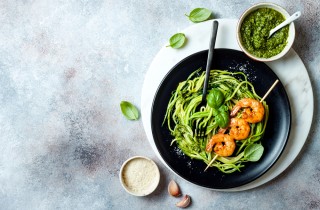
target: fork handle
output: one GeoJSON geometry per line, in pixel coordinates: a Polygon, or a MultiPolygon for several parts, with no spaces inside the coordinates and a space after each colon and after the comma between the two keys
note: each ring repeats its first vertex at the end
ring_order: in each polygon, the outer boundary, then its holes
{"type": "Polygon", "coordinates": [[[218,25],[218,21],[213,21],[212,31],[211,36],[209,48],[207,63],[206,68],[206,72],[204,84],[202,98],[202,102],[203,104],[206,100],[207,91],[209,78],[211,67],[212,62],[213,58],[215,44],[217,35],[218,25]]]}

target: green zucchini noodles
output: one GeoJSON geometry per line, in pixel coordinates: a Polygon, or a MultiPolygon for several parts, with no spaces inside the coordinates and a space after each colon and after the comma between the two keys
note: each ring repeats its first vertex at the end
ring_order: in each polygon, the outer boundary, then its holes
{"type": "MultiPolygon", "coordinates": [[[[193,159],[199,159],[208,165],[216,155],[214,151],[210,152],[206,152],[206,146],[212,135],[218,133],[219,127],[215,119],[213,108],[207,105],[200,108],[200,111],[196,111],[197,106],[201,103],[203,85],[205,77],[205,72],[199,69],[194,72],[184,81],[179,83],[178,87],[173,91],[167,107],[166,113],[164,118],[163,125],[166,124],[173,138],[171,145],[176,144],[180,148],[183,153],[193,159]],[[195,125],[198,129],[201,126],[206,126],[206,133],[207,137],[203,139],[197,137],[194,132],[195,125]]],[[[225,97],[225,104],[230,112],[238,100],[245,98],[252,98],[258,100],[262,98],[256,94],[253,84],[248,81],[246,74],[242,72],[231,72],[223,70],[211,70],[208,85],[208,91],[214,88],[220,89],[225,97]]],[[[269,113],[268,106],[264,100],[262,103],[265,109],[265,115],[262,121],[254,124],[250,123],[250,133],[247,139],[236,141],[236,148],[232,156],[228,157],[217,156],[215,160],[210,166],[216,168],[225,173],[231,173],[239,170],[246,165],[244,163],[249,161],[245,155],[245,148],[253,144],[261,144],[261,139],[265,131],[269,113]]],[[[239,111],[238,116],[242,114],[239,111]]]]}

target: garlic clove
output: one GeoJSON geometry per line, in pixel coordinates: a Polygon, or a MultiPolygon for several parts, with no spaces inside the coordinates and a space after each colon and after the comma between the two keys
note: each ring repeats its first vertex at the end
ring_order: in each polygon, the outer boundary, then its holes
{"type": "Polygon", "coordinates": [[[177,183],[173,180],[171,180],[168,186],[168,191],[171,196],[177,197],[181,195],[180,189],[177,183]]]}
{"type": "Polygon", "coordinates": [[[191,202],[191,197],[189,195],[185,195],[181,201],[176,204],[176,206],[181,208],[185,208],[189,206],[191,202]]]}

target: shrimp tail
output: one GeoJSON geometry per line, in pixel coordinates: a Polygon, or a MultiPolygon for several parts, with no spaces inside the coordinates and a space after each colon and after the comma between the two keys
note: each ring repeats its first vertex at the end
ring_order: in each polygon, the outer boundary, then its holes
{"type": "Polygon", "coordinates": [[[234,117],[241,108],[241,106],[239,105],[235,105],[231,111],[230,114],[231,117],[234,117]]]}
{"type": "Polygon", "coordinates": [[[227,130],[228,126],[227,128],[220,128],[218,131],[218,133],[223,134],[225,134],[227,130]]]}
{"type": "Polygon", "coordinates": [[[206,146],[206,152],[211,152],[213,147],[215,144],[215,142],[211,139],[206,146]]]}

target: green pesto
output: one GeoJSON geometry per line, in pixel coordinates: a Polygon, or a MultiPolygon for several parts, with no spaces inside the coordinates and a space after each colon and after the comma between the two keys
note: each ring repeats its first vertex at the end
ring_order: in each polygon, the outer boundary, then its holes
{"type": "Polygon", "coordinates": [[[278,54],[283,50],[287,43],[288,34],[289,30],[289,26],[284,27],[275,33],[268,39],[269,34],[270,30],[278,25],[286,19],[282,14],[275,10],[270,8],[261,8],[254,11],[247,16],[244,20],[241,26],[240,30],[242,42],[247,51],[256,56],[262,58],[269,58],[278,54]]]}

